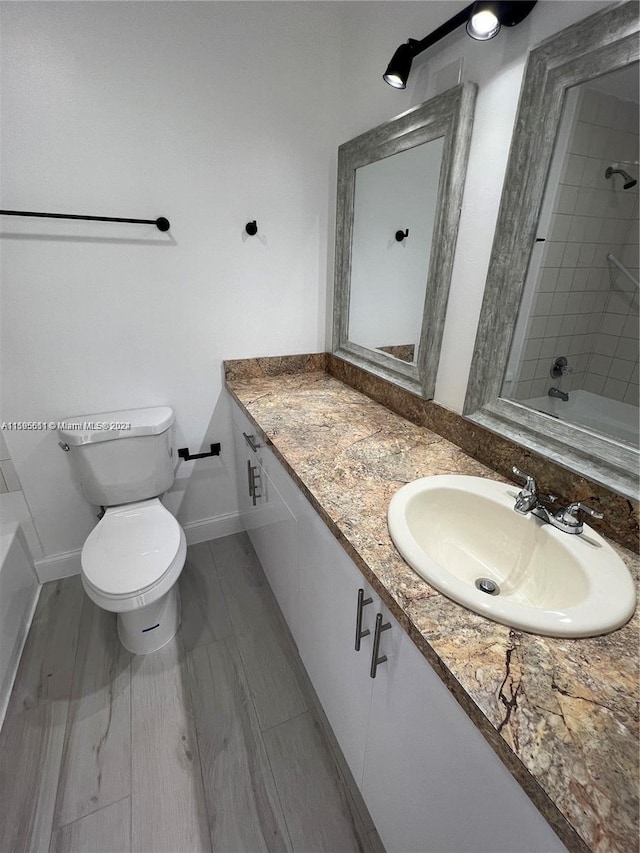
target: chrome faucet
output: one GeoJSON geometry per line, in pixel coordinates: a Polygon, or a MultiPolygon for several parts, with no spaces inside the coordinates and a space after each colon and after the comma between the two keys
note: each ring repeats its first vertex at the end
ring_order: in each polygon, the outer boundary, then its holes
{"type": "Polygon", "coordinates": [[[548,392],[548,396],[559,399],[563,400],[565,402],[569,402],[569,394],[555,387],[551,387],[548,392]]]}
{"type": "Polygon", "coordinates": [[[514,466],[512,470],[518,476],[526,480],[526,484],[518,494],[514,508],[518,513],[525,514],[533,510],[538,504],[538,496],[536,484],[534,478],[522,472],[514,466]]]}
{"type": "Polygon", "coordinates": [[[534,478],[515,467],[511,469],[516,476],[525,480],[525,485],[517,495],[514,510],[522,514],[530,513],[544,522],[549,524],[564,532],[572,534],[581,534],[583,530],[583,523],[578,516],[579,510],[596,519],[602,519],[604,514],[579,502],[575,502],[554,512],[549,505],[554,503],[558,499],[552,495],[542,495],[538,493],[534,478]]]}

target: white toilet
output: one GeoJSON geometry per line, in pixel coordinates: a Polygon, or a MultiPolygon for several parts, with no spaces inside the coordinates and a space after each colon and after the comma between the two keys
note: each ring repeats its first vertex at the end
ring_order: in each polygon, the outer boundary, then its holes
{"type": "Polygon", "coordinates": [[[89,598],[105,610],[117,613],[118,632],[122,644],[134,654],[147,654],[160,648],[172,639],[180,625],[180,600],[176,582],[186,561],[186,541],[184,532],[175,518],[160,502],[159,497],[170,488],[174,479],[174,464],[171,438],[174,413],[168,406],[79,416],[65,420],[63,429],[58,430],[61,447],[69,452],[73,469],[87,502],[105,509],[104,515],[85,541],[81,557],[82,583],[89,598]],[[113,424],[130,424],[130,428],[112,428],[113,424]]]}

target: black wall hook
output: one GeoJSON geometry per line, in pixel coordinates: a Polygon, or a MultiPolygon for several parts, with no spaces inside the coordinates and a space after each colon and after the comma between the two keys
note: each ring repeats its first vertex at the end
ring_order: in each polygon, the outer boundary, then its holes
{"type": "Polygon", "coordinates": [[[186,461],[197,459],[207,458],[213,456],[220,456],[221,447],[220,443],[215,443],[210,445],[211,449],[209,452],[190,454],[188,448],[184,448],[178,449],[178,457],[186,461]]]}
{"type": "Polygon", "coordinates": [[[245,227],[246,233],[250,236],[254,236],[257,234],[258,228],[256,220],[247,223],[245,227]]]}
{"type": "Polygon", "coordinates": [[[396,231],[395,236],[396,241],[401,242],[406,238],[407,238],[409,233],[409,229],[407,229],[404,232],[401,230],[396,231]]]}

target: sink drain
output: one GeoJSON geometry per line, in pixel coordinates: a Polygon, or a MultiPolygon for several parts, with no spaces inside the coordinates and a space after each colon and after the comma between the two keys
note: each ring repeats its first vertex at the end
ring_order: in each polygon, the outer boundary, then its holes
{"type": "Polygon", "coordinates": [[[497,583],[487,578],[478,578],[475,582],[476,588],[485,593],[491,595],[500,595],[500,589],[497,583]]]}

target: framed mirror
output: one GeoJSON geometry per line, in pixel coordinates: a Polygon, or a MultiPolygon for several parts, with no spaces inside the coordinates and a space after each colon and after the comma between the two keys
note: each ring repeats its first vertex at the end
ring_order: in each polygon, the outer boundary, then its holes
{"type": "Polygon", "coordinates": [[[429,399],[433,397],[471,135],[476,86],[466,82],[340,146],[338,154],[338,176],[333,351],[342,358],[429,399]]]}
{"type": "Polygon", "coordinates": [[[465,416],[623,495],[636,498],[638,489],[638,161],[638,88],[639,30],[637,2],[607,8],[550,38],[530,54],[523,82],[465,403],[465,416]]]}

